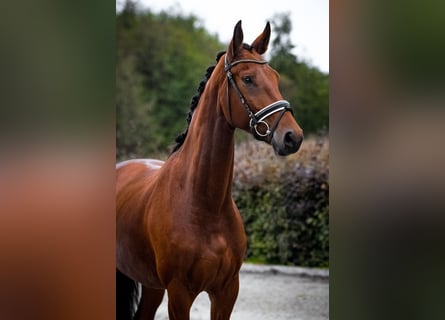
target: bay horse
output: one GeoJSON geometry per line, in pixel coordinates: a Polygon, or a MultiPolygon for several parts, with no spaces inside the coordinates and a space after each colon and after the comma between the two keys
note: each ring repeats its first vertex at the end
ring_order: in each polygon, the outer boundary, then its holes
{"type": "Polygon", "coordinates": [[[242,220],[231,194],[234,159],[234,133],[236,128],[251,132],[255,138],[271,144],[277,154],[284,156],[298,151],[303,138],[303,132],[295,120],[289,102],[283,99],[278,87],[279,75],[261,57],[267,51],[271,30],[268,22],[262,33],[249,45],[243,43],[243,32],[240,20],[235,26],[233,36],[226,52],[218,55],[216,65],[208,69],[206,77],[193,100],[186,132],[177,138],[177,145],[166,161],[147,159],[130,160],[117,164],[116,200],[117,218],[116,222],[117,252],[117,319],[153,319],[167,289],[169,319],[189,319],[190,307],[197,295],[204,290],[211,300],[211,320],[225,320],[230,318],[239,291],[239,272],[246,250],[246,236],[242,220]],[[138,291],[136,283],[141,283],[141,297],[136,311],[138,291]]]}

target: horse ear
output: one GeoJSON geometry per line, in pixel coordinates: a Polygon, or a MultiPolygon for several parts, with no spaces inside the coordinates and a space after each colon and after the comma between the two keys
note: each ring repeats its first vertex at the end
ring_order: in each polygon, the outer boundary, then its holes
{"type": "Polygon", "coordinates": [[[228,53],[227,53],[229,61],[230,61],[235,57],[243,42],[243,33],[241,25],[241,19],[236,25],[234,29],[233,37],[229,45],[228,53]]]}
{"type": "Polygon", "coordinates": [[[267,23],[264,30],[255,40],[252,44],[251,46],[260,54],[261,54],[265,53],[268,47],[269,42],[271,33],[270,23],[268,21],[267,23]]]}

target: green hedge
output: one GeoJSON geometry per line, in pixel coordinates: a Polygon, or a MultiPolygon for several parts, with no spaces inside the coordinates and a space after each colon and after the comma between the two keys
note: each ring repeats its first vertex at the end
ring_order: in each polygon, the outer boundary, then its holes
{"type": "Polygon", "coordinates": [[[248,259],[253,261],[315,267],[328,267],[329,263],[329,179],[328,159],[329,155],[327,138],[315,138],[305,141],[300,151],[295,155],[285,158],[275,156],[271,147],[265,144],[252,141],[242,143],[237,146],[235,164],[233,194],[235,200],[243,218],[248,238],[248,248],[247,255],[248,259]]]}

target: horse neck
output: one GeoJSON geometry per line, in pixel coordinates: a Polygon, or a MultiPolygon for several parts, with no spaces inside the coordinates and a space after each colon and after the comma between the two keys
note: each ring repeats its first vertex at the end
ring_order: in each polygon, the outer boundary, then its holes
{"type": "Polygon", "coordinates": [[[217,84],[224,82],[225,77],[217,74],[218,66],[208,82],[194,113],[187,136],[183,145],[177,152],[177,157],[180,158],[179,167],[182,173],[177,176],[182,177],[186,192],[188,192],[194,207],[203,208],[214,213],[219,212],[224,205],[232,205],[231,191],[234,157],[234,128],[229,125],[222,112],[221,103],[227,98],[220,95],[224,92],[217,84]]]}

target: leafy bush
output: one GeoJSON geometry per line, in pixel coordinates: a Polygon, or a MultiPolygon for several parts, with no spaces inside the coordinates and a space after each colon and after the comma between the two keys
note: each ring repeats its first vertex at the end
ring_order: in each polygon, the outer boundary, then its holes
{"type": "Polygon", "coordinates": [[[271,147],[263,143],[251,140],[240,143],[236,146],[234,175],[233,194],[235,200],[243,218],[248,238],[248,258],[256,261],[307,266],[327,267],[329,259],[329,202],[328,198],[329,188],[329,171],[328,167],[329,149],[329,143],[327,138],[313,138],[304,141],[302,148],[297,154],[284,158],[275,156],[271,147]]]}

